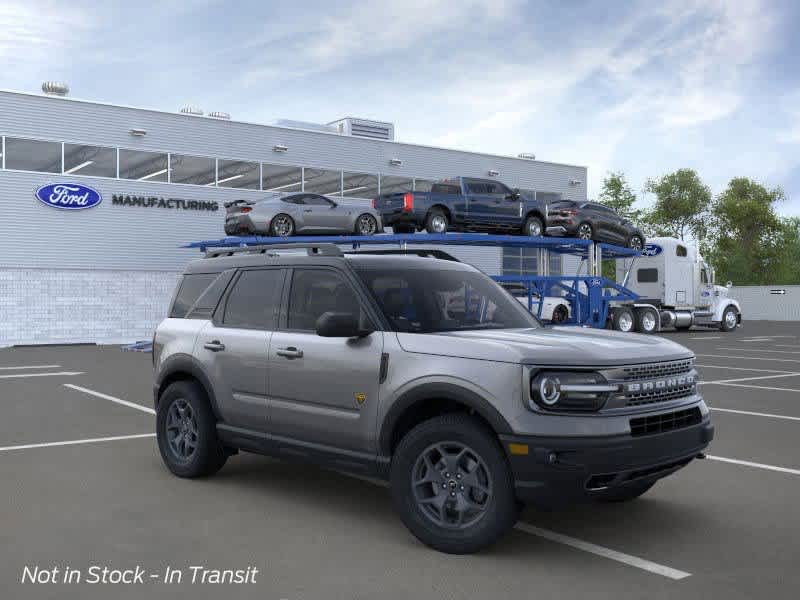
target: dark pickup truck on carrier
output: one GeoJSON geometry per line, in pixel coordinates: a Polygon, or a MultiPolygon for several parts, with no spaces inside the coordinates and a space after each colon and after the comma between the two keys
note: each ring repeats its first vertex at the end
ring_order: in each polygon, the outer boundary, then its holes
{"type": "Polygon", "coordinates": [[[540,236],[544,234],[547,220],[547,206],[545,201],[539,200],[534,192],[520,192],[494,180],[459,177],[434,183],[430,192],[412,192],[383,194],[373,201],[373,207],[380,212],[384,226],[392,226],[395,233],[411,233],[423,229],[430,233],[445,233],[449,231],[477,231],[540,236]]]}

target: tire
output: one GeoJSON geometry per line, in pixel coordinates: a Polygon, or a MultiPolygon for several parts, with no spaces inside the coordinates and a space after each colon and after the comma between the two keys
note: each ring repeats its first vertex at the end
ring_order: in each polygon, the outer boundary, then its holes
{"type": "Polygon", "coordinates": [[[644,334],[653,334],[659,330],[660,315],[653,309],[649,308],[641,308],[636,310],[635,317],[635,328],[636,332],[644,334]]]}
{"type": "Polygon", "coordinates": [[[398,234],[411,234],[415,233],[416,229],[413,225],[405,224],[397,224],[392,227],[393,233],[398,234]]]}
{"type": "Polygon", "coordinates": [[[635,322],[633,311],[627,307],[621,307],[614,309],[612,321],[612,328],[617,331],[630,332],[634,330],[635,322]]]}
{"type": "Polygon", "coordinates": [[[562,323],[568,319],[568,310],[566,306],[562,305],[557,305],[554,309],[552,317],[551,322],[555,324],[559,324],[562,323]]]}
{"type": "Polygon", "coordinates": [[[589,240],[593,239],[594,233],[593,227],[589,222],[584,222],[579,224],[578,228],[576,230],[576,237],[580,239],[584,239],[589,240]]]}
{"type": "Polygon", "coordinates": [[[598,502],[607,503],[612,503],[629,501],[638,498],[649,490],[654,486],[655,482],[648,482],[644,483],[634,483],[620,487],[599,492],[592,494],[593,499],[598,502]]]}
{"type": "Polygon", "coordinates": [[[156,414],[157,441],[162,460],[172,473],[182,478],[195,478],[213,475],[226,463],[227,455],[217,436],[216,429],[216,420],[211,409],[205,392],[199,384],[193,381],[180,381],[170,384],[160,397],[156,414]],[[190,441],[189,445],[184,441],[185,452],[180,452],[180,442],[170,442],[171,432],[177,427],[190,441]],[[190,452],[191,438],[194,438],[194,449],[190,452]],[[186,422],[181,422],[181,414],[185,418],[186,422]]]}
{"type": "Polygon", "coordinates": [[[442,234],[447,233],[449,226],[449,220],[445,212],[438,208],[433,208],[427,215],[425,223],[425,228],[428,233],[435,234],[442,234]]]}
{"type": "Polygon", "coordinates": [[[738,312],[733,306],[729,306],[723,311],[722,320],[720,324],[720,330],[724,332],[730,332],[736,329],[738,325],[738,312]]]}
{"type": "Polygon", "coordinates": [[[495,435],[479,421],[462,412],[436,417],[422,423],[406,434],[395,451],[391,465],[390,486],[394,505],[403,523],[421,542],[439,551],[454,554],[474,553],[490,545],[510,530],[517,521],[519,509],[515,496],[512,472],[495,435]],[[463,507],[460,513],[461,524],[454,523],[455,515],[451,510],[456,506],[463,507]],[[419,501],[442,497],[440,501],[419,501]]]}
{"type": "Polygon", "coordinates": [[[644,246],[644,242],[641,236],[634,234],[629,238],[627,246],[632,249],[641,251],[644,246]]]}
{"type": "Polygon", "coordinates": [[[270,225],[270,232],[273,237],[289,237],[293,235],[295,231],[295,224],[293,220],[288,214],[281,213],[272,218],[270,225]]]}
{"type": "Polygon", "coordinates": [[[544,225],[542,219],[537,216],[529,216],[526,220],[522,230],[522,234],[531,237],[540,237],[544,235],[544,225]]]}
{"type": "Polygon", "coordinates": [[[373,215],[365,213],[358,216],[356,220],[354,233],[357,235],[369,236],[374,235],[378,232],[378,225],[377,221],[373,215]]]}

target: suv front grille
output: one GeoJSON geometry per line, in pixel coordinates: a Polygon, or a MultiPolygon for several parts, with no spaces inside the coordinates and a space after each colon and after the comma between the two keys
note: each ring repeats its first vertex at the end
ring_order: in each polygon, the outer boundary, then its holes
{"type": "Polygon", "coordinates": [[[688,384],[673,388],[667,391],[659,391],[645,392],[634,394],[630,394],[626,396],[626,402],[627,406],[638,406],[669,401],[685,397],[693,394],[695,390],[695,384],[688,384]]]}
{"type": "Polygon", "coordinates": [[[699,407],[656,415],[636,418],[630,420],[631,435],[635,437],[639,436],[656,434],[685,428],[698,424],[702,421],[702,417],[699,407]]]}
{"type": "Polygon", "coordinates": [[[623,372],[623,381],[634,381],[661,377],[671,375],[687,373],[693,369],[693,360],[681,360],[624,367],[623,372]]]}

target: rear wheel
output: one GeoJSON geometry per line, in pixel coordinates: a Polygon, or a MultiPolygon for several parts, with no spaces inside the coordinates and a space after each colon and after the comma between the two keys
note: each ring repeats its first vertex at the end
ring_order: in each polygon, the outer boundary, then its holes
{"type": "Polygon", "coordinates": [[[374,235],[377,231],[378,228],[377,221],[373,215],[366,213],[359,216],[356,222],[355,229],[356,234],[367,236],[374,235]]]}
{"type": "Polygon", "coordinates": [[[428,546],[447,553],[462,554],[475,552],[493,543],[512,528],[518,517],[518,510],[510,468],[495,436],[482,424],[466,414],[448,414],[425,421],[406,434],[396,450],[392,461],[390,481],[394,504],[403,522],[416,537],[428,546]]]}
{"type": "Polygon", "coordinates": [[[616,331],[629,332],[634,329],[635,322],[633,313],[630,308],[624,307],[618,307],[620,308],[615,308],[612,314],[612,326],[616,331]]]}
{"type": "Polygon", "coordinates": [[[216,422],[203,389],[194,381],[179,381],[169,385],[159,398],[156,416],[157,440],[160,453],[165,464],[172,473],[180,477],[193,478],[211,475],[217,472],[225,463],[227,455],[217,437],[216,422]]]}
{"type": "Polygon", "coordinates": [[[435,234],[443,234],[447,232],[449,227],[449,221],[447,216],[442,209],[434,208],[428,214],[426,219],[425,228],[428,233],[435,234]]]}
{"type": "Polygon", "coordinates": [[[623,502],[632,500],[638,498],[652,488],[655,482],[649,482],[645,483],[634,483],[617,488],[613,488],[592,494],[596,501],[609,503],[616,502],[623,502]]]}
{"type": "Polygon", "coordinates": [[[271,234],[276,237],[288,237],[294,234],[295,226],[293,219],[288,215],[282,213],[275,216],[272,220],[270,227],[271,234]]]}
{"type": "Polygon", "coordinates": [[[579,225],[577,231],[577,237],[580,239],[591,240],[593,236],[593,230],[592,226],[588,222],[584,222],[579,225]]]}
{"type": "Polygon", "coordinates": [[[659,315],[653,308],[638,308],[635,315],[636,319],[635,328],[637,332],[645,334],[652,334],[657,331],[659,322],[659,315]]]}
{"type": "Polygon", "coordinates": [[[541,218],[534,216],[529,216],[526,221],[523,228],[523,235],[534,237],[539,237],[543,235],[544,230],[544,226],[541,218]]]}
{"type": "Polygon", "coordinates": [[[720,327],[721,331],[728,332],[735,330],[738,325],[738,313],[733,306],[728,306],[723,313],[722,319],[720,327]]]}
{"type": "Polygon", "coordinates": [[[635,250],[642,251],[644,243],[642,237],[637,234],[630,236],[628,243],[628,247],[635,250]]]}
{"type": "Polygon", "coordinates": [[[565,322],[568,318],[568,310],[566,306],[562,305],[557,305],[554,310],[552,317],[551,322],[555,324],[559,324],[565,322]]]}

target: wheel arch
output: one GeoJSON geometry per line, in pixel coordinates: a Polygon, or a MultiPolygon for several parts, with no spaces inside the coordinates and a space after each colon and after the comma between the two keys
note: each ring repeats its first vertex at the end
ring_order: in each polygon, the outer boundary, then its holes
{"type": "Polygon", "coordinates": [[[527,211],[524,216],[523,225],[527,220],[527,219],[533,216],[537,217],[542,220],[543,228],[547,226],[545,217],[541,209],[537,208],[532,208],[527,211]]]}
{"type": "Polygon", "coordinates": [[[497,435],[513,433],[510,425],[497,409],[484,398],[475,392],[451,383],[426,383],[407,391],[396,399],[383,420],[378,439],[379,451],[382,456],[391,456],[402,437],[416,425],[435,416],[452,412],[464,412],[475,416],[497,435]]]}
{"type": "Polygon", "coordinates": [[[215,392],[210,380],[195,359],[188,355],[175,355],[165,361],[155,382],[154,389],[154,406],[157,410],[160,397],[166,388],[171,384],[177,381],[196,381],[204,390],[215,417],[220,418],[215,392]]]}
{"type": "Polygon", "coordinates": [[[444,204],[440,203],[436,203],[429,207],[426,213],[426,220],[431,213],[436,209],[442,210],[445,214],[451,226],[453,222],[451,209],[444,204]]]}

